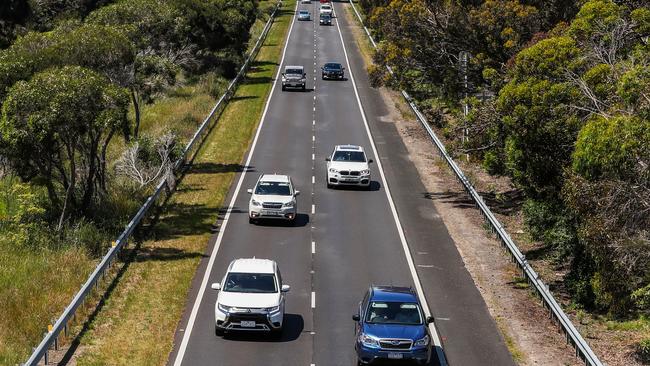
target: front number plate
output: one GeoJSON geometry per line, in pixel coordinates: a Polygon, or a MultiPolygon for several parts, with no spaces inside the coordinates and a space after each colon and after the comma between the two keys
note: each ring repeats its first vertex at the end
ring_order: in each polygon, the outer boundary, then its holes
{"type": "Polygon", "coordinates": [[[250,328],[254,328],[256,325],[255,321],[241,321],[241,327],[250,328]]]}
{"type": "Polygon", "coordinates": [[[398,353],[392,352],[394,353],[388,353],[388,358],[391,359],[403,359],[403,355],[402,353],[398,353]]]}

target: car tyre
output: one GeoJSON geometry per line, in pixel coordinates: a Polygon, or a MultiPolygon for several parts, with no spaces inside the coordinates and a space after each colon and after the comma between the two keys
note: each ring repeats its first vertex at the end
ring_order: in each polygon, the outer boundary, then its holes
{"type": "Polygon", "coordinates": [[[275,340],[281,340],[283,333],[283,327],[280,328],[271,330],[271,338],[275,340]]]}
{"type": "Polygon", "coordinates": [[[224,330],[215,325],[215,335],[219,337],[221,337],[225,336],[225,334],[224,330]]]}
{"type": "Polygon", "coordinates": [[[285,85],[282,85],[282,91],[285,91],[286,89],[285,85]]]}
{"type": "Polygon", "coordinates": [[[306,86],[304,85],[302,85],[302,91],[304,92],[306,90],[306,86]]]}
{"type": "Polygon", "coordinates": [[[256,219],[249,217],[249,224],[257,224],[257,219],[256,219]]]}

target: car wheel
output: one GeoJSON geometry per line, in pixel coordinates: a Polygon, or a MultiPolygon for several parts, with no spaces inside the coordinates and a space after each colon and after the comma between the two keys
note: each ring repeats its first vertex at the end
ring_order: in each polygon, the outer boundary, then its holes
{"type": "Polygon", "coordinates": [[[225,334],[224,330],[215,325],[215,335],[219,337],[223,337],[225,334]]]}
{"type": "Polygon", "coordinates": [[[253,218],[249,217],[249,224],[257,224],[257,220],[253,218]]]}
{"type": "Polygon", "coordinates": [[[271,337],[276,340],[280,340],[282,337],[283,331],[283,327],[282,327],[278,329],[273,329],[271,332],[271,337]]]}
{"type": "Polygon", "coordinates": [[[285,91],[286,89],[285,85],[282,85],[282,91],[285,91]]]}
{"type": "Polygon", "coordinates": [[[304,85],[302,85],[302,91],[305,91],[306,90],[306,86],[304,85]]]}

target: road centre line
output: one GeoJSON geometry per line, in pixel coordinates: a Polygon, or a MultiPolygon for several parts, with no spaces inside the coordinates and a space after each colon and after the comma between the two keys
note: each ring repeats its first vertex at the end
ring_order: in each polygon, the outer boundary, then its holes
{"type": "MultiPolygon", "coordinates": [[[[185,352],[187,348],[200,305],[209,281],[210,275],[216,259],[231,213],[247,172],[246,167],[242,172],[239,179],[225,215],[223,219],[221,227],[215,243],[205,272],[191,311],[179,349],[174,362],[174,366],[181,366],[185,352]]],[[[292,32],[297,12],[299,2],[296,2],[293,18],[285,42],[279,66],[276,73],[274,82],[265,105],[264,110],[262,115],[246,161],[244,166],[249,167],[254,152],[269,108],[273,93],[278,82],[281,71],[281,66],[284,62],[288,45],[292,32]]]]}
{"type": "MultiPolygon", "coordinates": [[[[431,314],[417,271],[415,267],[405,235],[389,188],[381,162],[381,159],[377,159],[376,163],[381,177],[387,199],[393,216],[410,272],[415,285],[417,294],[426,316],[430,316],[431,314]]],[[[357,87],[350,64],[347,51],[338,20],[336,18],[336,23],[339,36],[343,49],[348,71],[357,102],[374,155],[379,157],[377,149],[372,136],[363,106],[361,102],[357,87]]],[[[442,344],[437,330],[434,323],[429,325],[435,348],[436,354],[441,366],[447,366],[446,358],[442,349],[442,344]]]]}
{"type": "Polygon", "coordinates": [[[315,204],[312,204],[312,206],[311,213],[314,214],[315,214],[315,204]]]}
{"type": "Polygon", "coordinates": [[[315,254],[315,248],[316,244],[315,241],[312,241],[311,244],[311,253],[314,254],[315,254]]]}
{"type": "Polygon", "coordinates": [[[315,184],[315,176],[312,176],[312,184],[315,184]]]}
{"type": "Polygon", "coordinates": [[[316,307],[316,299],[315,295],[316,296],[314,291],[312,291],[311,294],[311,307],[312,309],[316,307]]]}

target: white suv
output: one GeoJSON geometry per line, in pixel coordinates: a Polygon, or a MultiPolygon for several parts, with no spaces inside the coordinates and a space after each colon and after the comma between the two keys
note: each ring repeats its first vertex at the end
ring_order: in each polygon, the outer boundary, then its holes
{"type": "Polygon", "coordinates": [[[290,290],[290,286],[283,284],[278,266],[275,261],[266,259],[247,258],[232,260],[221,283],[212,283],[211,288],[215,290],[220,290],[215,305],[215,333],[220,336],[225,332],[233,330],[250,331],[269,331],[278,334],[282,332],[285,303],[285,298],[284,294],[290,290]]]}
{"type": "Polygon", "coordinates": [[[371,181],[371,174],[368,165],[374,161],[367,158],[363,148],[355,145],[336,145],[330,157],[326,158],[327,164],[327,187],[332,189],[332,186],[345,185],[355,185],[369,188],[371,181]]]}
{"type": "Polygon", "coordinates": [[[249,204],[249,223],[255,223],[258,219],[267,218],[294,221],[297,215],[297,202],[296,197],[300,192],[294,189],[291,178],[287,175],[267,174],[262,174],[259,178],[254,189],[248,189],[248,193],[252,195],[249,204]]]}
{"type": "Polygon", "coordinates": [[[319,14],[321,15],[326,14],[332,16],[333,16],[333,10],[331,5],[329,4],[322,4],[320,5],[319,14]]]}

